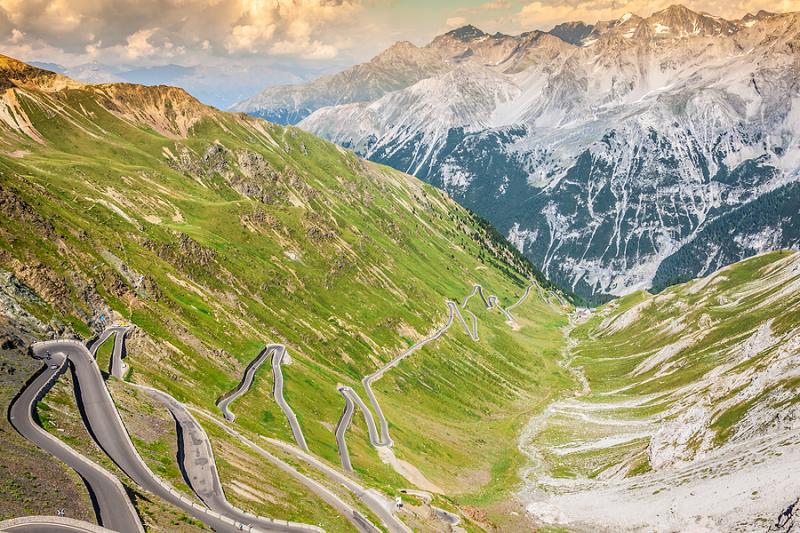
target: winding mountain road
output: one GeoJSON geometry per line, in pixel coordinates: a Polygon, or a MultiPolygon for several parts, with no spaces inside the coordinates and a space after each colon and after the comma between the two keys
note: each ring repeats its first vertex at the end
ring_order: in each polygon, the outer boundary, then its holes
{"type": "Polygon", "coordinates": [[[483,292],[482,286],[476,283],[473,287],[472,292],[465,297],[462,305],[462,309],[466,307],[470,299],[477,294],[479,295],[484,305],[487,309],[491,307],[490,303],[487,300],[483,292]]]}
{"type": "Polygon", "coordinates": [[[351,399],[343,390],[344,387],[339,386],[337,390],[341,393],[345,400],[345,406],[335,429],[335,436],[337,443],[337,449],[343,469],[348,472],[353,472],[353,470],[346,442],[345,435],[346,431],[351,423],[355,408],[354,403],[351,399]]]}
{"type": "MultiPolygon", "coordinates": [[[[298,532],[319,531],[318,527],[257,516],[232,506],[226,498],[219,476],[210,440],[202,427],[183,404],[167,393],[147,386],[130,383],[128,385],[143,390],[164,404],[176,420],[184,452],[182,464],[185,480],[199,498],[213,511],[229,518],[240,524],[247,524],[261,531],[285,531],[298,532]]],[[[110,328],[116,331],[115,342],[111,359],[120,361],[125,348],[124,335],[129,328],[110,328]]],[[[107,340],[110,335],[105,335],[108,329],[100,339],[107,340]]]]}
{"type": "Polygon", "coordinates": [[[115,533],[113,530],[87,522],[64,517],[52,516],[27,516],[8,520],[0,522],[0,531],[18,533],[115,533]]]}
{"type": "Polygon", "coordinates": [[[218,473],[211,443],[205,431],[185,406],[167,393],[149,387],[137,386],[164,404],[176,420],[183,446],[183,472],[187,482],[198,497],[211,509],[240,523],[248,523],[256,528],[271,531],[279,527],[281,531],[303,532],[316,531],[320,529],[304,524],[279,524],[275,520],[254,515],[231,505],[226,497],[218,473]]]}
{"type": "Polygon", "coordinates": [[[470,335],[473,341],[479,341],[478,330],[478,319],[476,315],[471,311],[467,310],[467,313],[471,316],[472,322],[472,332],[470,335]]]}
{"type": "Polygon", "coordinates": [[[217,404],[226,420],[233,422],[236,416],[229,410],[229,405],[235,400],[249,390],[254,380],[255,373],[271,354],[272,355],[273,387],[273,397],[286,417],[296,442],[303,450],[309,450],[301,428],[294,412],[286,401],[284,395],[284,380],[281,366],[286,353],[286,347],[282,344],[269,344],[261,351],[255,359],[248,364],[242,379],[238,386],[223,397],[217,404]]]}
{"type": "Polygon", "coordinates": [[[477,317],[473,313],[469,312],[471,316],[473,325],[471,329],[469,325],[468,325],[462,314],[460,309],[454,305],[455,314],[457,319],[462,325],[465,331],[470,337],[474,341],[478,341],[477,328],[477,317]]]}
{"type": "MultiPolygon", "coordinates": [[[[464,318],[459,307],[454,301],[446,300],[449,311],[448,321],[431,335],[419,341],[397,356],[375,372],[363,378],[362,383],[372,406],[375,411],[380,427],[380,436],[371,411],[352,388],[347,386],[339,386],[338,390],[345,400],[345,407],[335,430],[336,439],[341,463],[344,470],[352,472],[352,466],[347,447],[345,435],[353,417],[353,413],[356,406],[362,411],[367,426],[370,442],[373,447],[389,447],[394,444],[389,435],[388,423],[370,385],[381,378],[387,371],[396,366],[404,359],[426,344],[441,337],[450,327],[457,318],[473,341],[478,341],[477,324],[477,317],[469,310],[474,325],[471,329],[464,318]]],[[[481,284],[475,284],[469,294],[464,298],[461,308],[465,308],[472,297],[478,294],[487,309],[498,308],[504,315],[509,323],[517,322],[509,311],[501,306],[497,297],[493,294],[486,298],[481,284]]],[[[539,285],[533,280],[521,296],[509,309],[517,307],[527,299],[533,286],[539,285]]]]}
{"type": "Polygon", "coordinates": [[[86,347],[78,341],[61,340],[35,344],[32,351],[41,358],[48,351],[52,354],[58,354],[69,359],[73,366],[76,385],[76,397],[88,428],[94,439],[103,450],[120,468],[128,476],[141,487],[206,524],[213,529],[220,532],[249,531],[295,531],[279,525],[271,529],[253,528],[247,523],[242,523],[199,505],[184,496],[154,474],[142,460],[135,448],[105,384],[96,362],[86,347]]]}
{"type": "Polygon", "coordinates": [[[539,287],[538,283],[536,281],[532,281],[526,288],[523,294],[516,302],[505,308],[505,311],[510,314],[512,310],[520,305],[526,301],[530,293],[534,286],[539,287]]]}
{"type": "MultiPolygon", "coordinates": [[[[195,409],[191,409],[207,419],[266,459],[282,471],[294,478],[335,509],[353,525],[356,529],[365,533],[370,533],[376,529],[373,525],[355,509],[349,505],[323,485],[315,480],[299,472],[290,465],[221,421],[202,411],[195,409]]],[[[321,463],[305,452],[275,439],[265,439],[279,446],[316,467],[319,471],[321,463]],[[313,462],[308,460],[303,458],[310,458],[313,462]]],[[[346,476],[339,476],[343,479],[347,479],[346,476]]]]}
{"type": "Polygon", "coordinates": [[[385,446],[392,446],[393,442],[389,435],[388,423],[376,398],[371,388],[371,384],[379,379],[389,370],[393,368],[417,350],[428,343],[441,337],[449,328],[453,323],[457,307],[452,301],[448,301],[449,315],[447,322],[433,334],[419,341],[394,358],[375,372],[363,378],[362,383],[365,389],[367,395],[376,413],[380,427],[380,445],[385,446]]]}
{"type": "Polygon", "coordinates": [[[394,515],[392,511],[394,503],[385,496],[373,489],[366,489],[347,476],[307,453],[285,442],[265,437],[265,440],[278,447],[300,460],[305,462],[327,476],[330,480],[343,486],[364,503],[374,514],[380,518],[384,526],[392,533],[410,533],[411,531],[405,524],[394,515]]]}
{"type": "MultiPolygon", "coordinates": [[[[143,533],[143,526],[121,482],[108,471],[79,453],[56,437],[47,432],[34,421],[34,417],[37,403],[47,392],[68,366],[68,356],[58,349],[59,344],[50,342],[34,345],[34,356],[44,361],[45,365],[41,372],[32,380],[27,385],[13,401],[9,409],[9,420],[13,427],[24,437],[39,447],[65,463],[76,471],[84,481],[92,497],[98,522],[104,526],[122,533],[143,533]]],[[[57,525],[52,525],[40,531],[58,531],[57,525]]],[[[35,531],[21,526],[14,531],[35,531]]]]}
{"type": "Polygon", "coordinates": [[[221,411],[225,419],[230,422],[235,421],[235,416],[229,409],[229,405],[250,389],[254,380],[254,375],[257,370],[270,355],[270,350],[266,346],[247,366],[241,381],[234,389],[227,393],[218,401],[217,406],[221,411]]]}
{"type": "MultiPolygon", "coordinates": [[[[23,390],[9,408],[9,420],[22,435],[74,468],[85,481],[93,497],[99,522],[121,533],[142,533],[142,525],[120,481],[109,473],[45,431],[34,422],[35,406],[71,361],[74,374],[77,399],[89,432],[106,454],[138,485],[221,532],[246,531],[320,531],[317,527],[262,518],[233,507],[226,499],[218,475],[209,439],[198,422],[182,404],[164,392],[138,385],[166,404],[178,423],[186,453],[183,466],[191,487],[210,510],[190,500],[153,474],[138,454],[130,439],[93,356],[103,342],[115,334],[115,343],[110,364],[110,374],[123,379],[126,326],[115,326],[106,330],[88,349],[79,342],[70,340],[50,341],[35,344],[32,348],[35,357],[48,361],[47,365],[23,390]]],[[[267,439],[320,471],[361,498],[392,533],[406,533],[410,530],[394,516],[385,498],[365,490],[350,479],[306,453],[308,448],[295,414],[284,398],[281,364],[287,352],[283,344],[270,344],[249,364],[239,385],[219,402],[218,406],[227,420],[233,421],[235,417],[227,407],[252,386],[256,369],[271,355],[274,378],[273,396],[287,418],[299,449],[272,439],[267,439]]],[[[441,337],[457,318],[472,339],[477,342],[477,317],[470,312],[473,323],[471,330],[456,303],[447,300],[449,315],[446,323],[431,335],[417,342],[373,373],[363,377],[362,383],[378,419],[380,432],[371,411],[352,388],[344,386],[338,388],[345,400],[345,407],[336,429],[336,438],[343,469],[352,471],[344,434],[352,420],[356,405],[363,412],[372,446],[392,446],[387,421],[370,386],[387,372],[424,345],[441,337]]],[[[304,484],[342,513],[359,531],[370,532],[376,529],[367,519],[326,488],[208,415],[203,414],[304,484]]],[[[471,297],[479,295],[487,309],[497,306],[510,322],[515,321],[509,311],[527,299],[534,281],[518,301],[507,309],[502,308],[494,294],[486,298],[480,285],[475,285],[462,304],[463,309],[471,297]]],[[[13,526],[15,531],[84,531],[83,526],[45,521],[34,526],[22,524],[13,526]]],[[[439,516],[456,525],[458,517],[445,511],[439,516]]]]}
{"type": "Polygon", "coordinates": [[[92,356],[96,358],[96,353],[99,347],[103,344],[113,335],[115,336],[114,346],[110,360],[108,372],[119,379],[123,379],[127,366],[122,360],[126,354],[126,350],[124,340],[130,328],[126,326],[113,325],[103,331],[99,337],[89,345],[89,350],[92,356]]]}
{"type": "MultiPolygon", "coordinates": [[[[190,411],[194,411],[214,423],[268,460],[282,471],[294,478],[335,509],[361,533],[373,533],[379,530],[364,516],[318,482],[299,472],[292,466],[265,450],[225,424],[206,413],[195,409],[191,410],[163,391],[140,385],[128,384],[144,390],[166,404],[181,428],[185,451],[184,471],[192,488],[213,511],[242,524],[247,524],[257,531],[322,531],[317,527],[304,524],[290,523],[259,517],[231,506],[225,497],[218,475],[210,442],[205,432],[190,411]]],[[[387,529],[394,533],[410,533],[409,529],[391,513],[391,506],[387,499],[374,491],[368,491],[351,480],[310,455],[304,450],[273,439],[267,440],[310,465],[350,491],[367,505],[373,513],[380,518],[387,529]]],[[[273,369],[278,377],[274,391],[282,396],[282,376],[280,369],[285,353],[281,345],[268,345],[251,364],[250,382],[258,365],[262,364],[269,354],[273,353],[273,369]]],[[[115,351],[119,349],[115,343],[115,351]]]]}
{"type": "Polygon", "coordinates": [[[488,300],[491,308],[497,308],[505,317],[507,321],[511,323],[515,322],[514,317],[504,308],[500,305],[498,299],[495,295],[491,295],[488,300]]]}

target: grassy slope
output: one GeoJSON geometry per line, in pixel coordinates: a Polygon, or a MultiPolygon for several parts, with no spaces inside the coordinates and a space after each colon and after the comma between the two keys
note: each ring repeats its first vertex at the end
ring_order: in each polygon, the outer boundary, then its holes
{"type": "Polygon", "coordinates": [[[653,460],[658,468],[694,458],[699,452],[706,452],[728,443],[780,431],[782,418],[791,419],[796,408],[800,382],[796,370],[796,346],[800,317],[800,254],[789,252],[775,252],[755,257],[728,267],[703,279],[670,288],[657,295],[637,293],[607,304],[571,334],[576,343],[572,365],[583,370],[592,392],[580,399],[590,405],[630,402],[608,411],[569,408],[551,419],[536,441],[544,450],[549,472],[557,477],[593,476],[621,464],[623,474],[630,476],[651,470],[653,460]],[[609,447],[561,455],[552,452],[554,446],[587,442],[642,431],[645,436],[609,447]],[[629,426],[609,426],[586,421],[574,416],[580,414],[631,421],[629,426]]]}
{"type": "MultiPolygon", "coordinates": [[[[12,198],[0,223],[0,267],[11,270],[43,296],[49,306],[30,310],[46,322],[55,317],[86,336],[109,307],[145,332],[131,342],[129,361],[133,377],[213,412],[216,399],[236,384],[244,367],[266,341],[286,342],[294,362],[285,369],[287,399],[296,411],[313,452],[337,464],[333,430],[342,408],[337,382],[359,386],[359,379],[446,319],[445,298],[462,298],[477,281],[508,304],[522,293],[527,275],[497,256],[497,249],[473,218],[439,192],[406,175],[368,163],[300,131],[195,107],[178,93],[156,108],[153,117],[136,117],[133,110],[150,108],[157,89],[126,88],[121,95],[108,88],[68,89],[52,93],[29,89],[15,91],[19,107],[45,141],[42,145],[6,127],[0,141],[0,167],[0,187],[12,198]],[[239,158],[255,156],[266,161],[267,170],[248,178],[239,158]],[[202,157],[214,142],[226,147],[221,159],[202,157]],[[197,120],[182,138],[183,114],[197,120]],[[237,192],[256,185],[260,201],[237,192]],[[37,264],[36,277],[28,269],[37,264]]],[[[422,350],[375,386],[390,421],[398,455],[415,462],[430,479],[470,502],[492,502],[516,483],[513,469],[518,463],[514,434],[529,411],[569,383],[565,373],[553,364],[564,314],[535,297],[516,311],[525,328],[512,333],[498,316],[479,310],[481,342],[475,346],[456,327],[442,340],[422,350]]],[[[233,405],[240,425],[267,435],[290,439],[284,418],[269,394],[270,374],[261,371],[256,389],[233,405]]],[[[389,490],[408,485],[368,448],[359,416],[348,438],[356,469],[369,481],[389,490]]]]}
{"type": "MultiPolygon", "coordinates": [[[[92,504],[79,476],[65,465],[46,460],[36,447],[16,433],[4,415],[0,421],[0,436],[4,460],[0,464],[0,521],[22,515],[51,514],[63,508],[66,516],[81,519],[93,519],[92,504]]],[[[0,402],[6,406],[22,387],[29,376],[38,370],[39,363],[27,357],[23,359],[10,350],[2,349],[0,353],[0,402]]],[[[46,413],[40,413],[45,420],[46,413]]]]}

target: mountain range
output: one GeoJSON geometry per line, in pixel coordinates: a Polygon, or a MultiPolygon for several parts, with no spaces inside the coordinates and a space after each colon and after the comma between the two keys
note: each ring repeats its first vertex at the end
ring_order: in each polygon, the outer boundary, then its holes
{"type": "Polygon", "coordinates": [[[262,89],[266,79],[271,83],[301,83],[316,76],[318,72],[309,73],[297,68],[291,70],[280,66],[248,65],[235,62],[217,65],[185,65],[171,64],[148,66],[126,65],[112,65],[96,62],[67,66],[55,63],[31,61],[29,65],[59,73],[83,83],[131,83],[145,85],[165,85],[181,87],[203,102],[221,108],[225,108],[262,89]]]}
{"type": "MultiPolygon", "coordinates": [[[[594,308],[578,307],[484,219],[459,205],[440,189],[301,130],[206,106],[180,88],[116,83],[86,84],[0,55],[0,403],[9,406],[0,423],[0,531],[98,531],[91,522],[125,533],[266,530],[317,532],[500,531],[794,531],[800,507],[800,253],[783,250],[758,255],[656,294],[639,290],[594,308]]],[[[484,68],[512,46],[503,36],[458,69],[499,81],[506,75],[484,68]]],[[[482,39],[474,28],[441,40],[441,47],[455,47],[457,39],[482,39]]],[[[791,218],[795,212],[764,203],[760,213],[791,218]]],[[[496,86],[497,99],[516,97],[507,87],[496,86]]],[[[571,174],[555,184],[580,182],[571,174]]],[[[669,161],[669,151],[651,155],[669,161]]]]}
{"type": "MultiPolygon", "coordinates": [[[[341,494],[344,475],[370,489],[383,509],[409,485],[484,500],[471,522],[508,523],[503,511],[521,456],[514,441],[528,408],[570,383],[554,357],[561,342],[562,296],[492,227],[419,179],[361,159],[304,131],[210,108],[179,88],[118,83],[87,84],[0,55],[0,372],[0,401],[11,404],[42,364],[29,356],[31,343],[51,338],[93,340],[114,324],[128,328],[126,371],[103,375],[146,465],[202,508],[191,477],[182,477],[182,454],[173,418],[135,386],[153,387],[222,421],[217,402],[235,387],[268,342],[286,345],[284,394],[299,423],[307,450],[330,468],[341,468],[336,429],[346,403],[340,389],[346,385],[369,402],[361,380],[444,327],[446,331],[371,386],[392,428],[393,447],[373,447],[365,420],[373,408],[361,407],[346,432],[350,470],[324,483],[326,494],[341,494]],[[527,297],[515,310],[514,328],[495,305],[489,310],[475,284],[485,287],[487,297],[506,306],[527,297]],[[465,329],[452,313],[464,302],[465,329]]],[[[230,502],[262,516],[305,521],[333,532],[353,531],[352,512],[343,514],[251,448],[203,419],[230,502]]],[[[64,507],[68,517],[93,517],[91,495],[69,468],[18,434],[5,416],[0,423],[6,464],[1,469],[0,520],[64,507]]],[[[207,531],[116,466],[85,428],[68,373],[32,407],[41,426],[121,479],[148,531],[207,531]]],[[[284,454],[258,435],[295,443],[286,415],[273,400],[273,375],[266,364],[234,407],[236,428],[276,455],[284,454]]],[[[428,505],[457,512],[457,505],[437,495],[434,500],[408,500],[398,520],[419,531],[450,527],[428,505]]],[[[111,345],[96,351],[100,372],[110,370],[111,345]]],[[[356,500],[352,505],[376,525],[382,521],[356,500]]]]}
{"type": "Polygon", "coordinates": [[[766,250],[799,247],[800,233],[798,172],[800,168],[800,14],[759,12],[733,21],[675,5],[644,18],[633,14],[595,24],[563,23],[549,32],[533,31],[518,35],[488,34],[470,25],[448,32],[422,47],[400,42],[369,62],[307,84],[272,88],[236,106],[239,111],[297,125],[366,157],[413,174],[445,190],[456,200],[489,220],[549,277],[594,302],[648,288],[657,289],[707,273],[732,262],[766,250]]]}

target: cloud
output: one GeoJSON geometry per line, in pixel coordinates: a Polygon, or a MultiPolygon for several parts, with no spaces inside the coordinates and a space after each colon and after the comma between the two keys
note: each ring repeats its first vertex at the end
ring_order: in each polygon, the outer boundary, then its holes
{"type": "Polygon", "coordinates": [[[138,31],[127,37],[127,42],[126,53],[129,58],[134,59],[151,56],[156,52],[156,48],[149,42],[150,37],[155,33],[156,29],[147,29],[138,31]]]}
{"type": "Polygon", "coordinates": [[[499,10],[509,9],[513,6],[510,1],[500,0],[495,0],[497,1],[492,1],[481,4],[479,8],[486,10],[499,10]]]}
{"type": "Polygon", "coordinates": [[[273,50],[282,54],[315,59],[325,59],[335,56],[342,41],[338,33],[356,29],[364,0],[0,0],[0,46],[19,45],[23,34],[27,52],[59,50],[61,56],[73,56],[75,62],[90,57],[110,62],[118,62],[125,59],[143,62],[184,54],[197,58],[215,56],[220,59],[268,54],[273,50]]]}
{"type": "Polygon", "coordinates": [[[8,41],[12,44],[17,44],[21,43],[25,36],[25,33],[18,30],[18,29],[15,28],[11,30],[11,35],[8,41]]]}
{"type": "Polygon", "coordinates": [[[451,28],[460,27],[466,24],[467,20],[465,17],[457,16],[451,17],[446,19],[446,25],[451,28]]]}

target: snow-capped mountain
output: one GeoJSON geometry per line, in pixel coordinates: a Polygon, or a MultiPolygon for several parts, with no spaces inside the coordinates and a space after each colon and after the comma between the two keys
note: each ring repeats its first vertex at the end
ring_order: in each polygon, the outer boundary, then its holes
{"type": "Polygon", "coordinates": [[[244,112],[281,124],[295,124],[317,109],[327,106],[374,100],[389,92],[405,88],[419,81],[443,72],[449,69],[439,56],[426,49],[417,47],[409,42],[398,42],[367,63],[357,65],[339,73],[322,77],[305,85],[279,85],[271,87],[259,94],[234,105],[231,110],[244,112]]]}
{"type": "Polygon", "coordinates": [[[404,87],[352,98],[345,91],[327,95],[347,104],[318,108],[298,125],[368,157],[425,178],[490,220],[549,275],[582,295],[596,297],[665,285],[712,271],[722,265],[766,249],[799,246],[800,229],[800,14],[760,13],[731,21],[675,5],[644,18],[630,13],[615,21],[561,24],[549,33],[531,32],[516,36],[490,35],[470,26],[450,32],[413,51],[436,65],[437,71],[404,87]]]}

